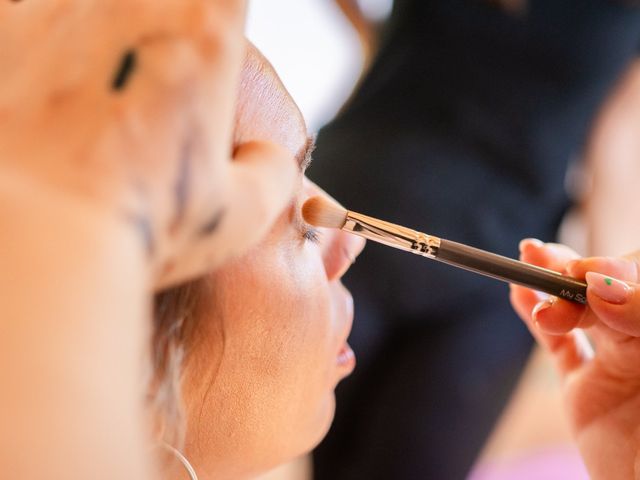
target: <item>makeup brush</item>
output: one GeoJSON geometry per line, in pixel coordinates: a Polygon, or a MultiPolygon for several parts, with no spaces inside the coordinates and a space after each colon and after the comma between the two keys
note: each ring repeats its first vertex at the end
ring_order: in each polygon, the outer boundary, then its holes
{"type": "Polygon", "coordinates": [[[556,272],[469,246],[433,236],[345,209],[338,204],[324,197],[316,196],[307,200],[302,208],[303,218],[310,224],[321,227],[340,229],[383,244],[413,253],[506,282],[520,285],[568,300],[583,304],[587,303],[586,294],[586,283],[580,280],[562,275],[556,272]]]}

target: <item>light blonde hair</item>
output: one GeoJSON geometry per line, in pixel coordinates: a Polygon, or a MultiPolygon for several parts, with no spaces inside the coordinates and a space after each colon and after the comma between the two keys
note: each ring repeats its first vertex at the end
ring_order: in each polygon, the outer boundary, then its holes
{"type": "Polygon", "coordinates": [[[181,398],[181,383],[184,363],[188,353],[188,347],[191,342],[191,333],[197,325],[197,317],[204,281],[200,279],[167,290],[155,296],[153,310],[153,325],[151,349],[151,368],[148,395],[150,408],[157,421],[162,425],[162,440],[178,448],[184,443],[184,422],[181,398]]]}

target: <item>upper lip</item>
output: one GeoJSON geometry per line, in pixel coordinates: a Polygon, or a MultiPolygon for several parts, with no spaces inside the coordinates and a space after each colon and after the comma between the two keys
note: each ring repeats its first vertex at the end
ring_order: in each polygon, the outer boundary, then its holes
{"type": "Polygon", "coordinates": [[[340,338],[339,351],[340,351],[346,342],[350,334],[352,328],[354,317],[353,298],[350,292],[341,284],[343,291],[344,298],[345,304],[348,305],[346,313],[346,320],[343,333],[340,338]]]}

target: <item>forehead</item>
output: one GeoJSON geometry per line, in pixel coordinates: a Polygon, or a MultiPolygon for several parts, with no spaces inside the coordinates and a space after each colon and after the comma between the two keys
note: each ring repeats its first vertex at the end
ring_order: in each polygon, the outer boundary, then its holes
{"type": "Polygon", "coordinates": [[[248,44],[241,74],[235,129],[235,143],[241,143],[254,140],[269,140],[286,148],[302,162],[308,146],[308,135],[304,120],[297,106],[271,65],[253,45],[248,44]]]}

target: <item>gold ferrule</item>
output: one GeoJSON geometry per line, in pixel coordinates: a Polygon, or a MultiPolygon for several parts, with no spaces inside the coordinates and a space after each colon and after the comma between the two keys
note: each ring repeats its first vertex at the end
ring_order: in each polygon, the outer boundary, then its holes
{"type": "Polygon", "coordinates": [[[408,228],[354,212],[348,211],[345,223],[342,229],[360,236],[367,239],[416,254],[431,258],[436,258],[438,250],[440,246],[440,239],[408,228]]]}

